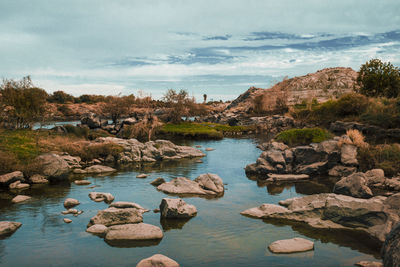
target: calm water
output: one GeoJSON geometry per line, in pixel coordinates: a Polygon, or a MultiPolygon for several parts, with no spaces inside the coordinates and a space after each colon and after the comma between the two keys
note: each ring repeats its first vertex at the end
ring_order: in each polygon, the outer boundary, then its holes
{"type": "MultiPolygon", "coordinates": [[[[13,196],[6,192],[0,192],[0,220],[22,221],[23,225],[13,236],[0,241],[0,266],[135,266],[138,261],[157,253],[166,255],[174,259],[183,266],[351,266],[359,260],[373,260],[378,251],[366,245],[363,239],[346,234],[312,229],[299,225],[289,226],[245,217],[238,214],[243,210],[265,203],[276,203],[280,200],[312,193],[316,190],[330,191],[330,183],[307,183],[294,186],[266,187],[245,177],[244,168],[248,163],[254,162],[260,153],[252,139],[225,139],[221,141],[200,141],[189,144],[205,147],[212,147],[217,150],[208,152],[202,163],[196,163],[192,160],[156,166],[140,170],[122,171],[113,176],[97,177],[87,177],[98,188],[92,189],[87,186],[79,186],[69,183],[37,187],[23,192],[34,197],[34,201],[23,204],[11,205],[9,199],[13,196]],[[157,246],[123,248],[111,247],[100,238],[85,232],[86,226],[90,219],[98,210],[106,208],[107,204],[92,202],[88,196],[89,191],[110,192],[116,197],[115,201],[132,201],[150,209],[157,208],[165,194],[158,191],[148,183],[157,177],[164,177],[167,181],[178,176],[185,176],[193,179],[205,172],[217,173],[227,183],[225,195],[219,199],[185,198],[186,202],[197,207],[198,215],[184,224],[176,225],[164,225],[164,238],[157,246]],[[315,251],[289,255],[275,255],[270,253],[267,248],[272,241],[294,237],[303,237],[315,241],[315,251]],[[85,212],[80,216],[62,215],[63,201],[66,197],[77,198],[81,203],[77,208],[85,212]],[[134,177],[143,170],[151,175],[145,179],[138,179],[134,177]],[[74,221],[70,225],[63,222],[64,217],[70,218],[74,221]]],[[[162,227],[159,214],[151,212],[144,214],[144,222],[162,227]]]]}

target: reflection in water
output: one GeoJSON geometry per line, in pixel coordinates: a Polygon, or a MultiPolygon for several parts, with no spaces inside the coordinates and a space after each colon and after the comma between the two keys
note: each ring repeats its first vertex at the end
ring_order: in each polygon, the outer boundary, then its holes
{"type": "Polygon", "coordinates": [[[191,218],[183,219],[168,219],[162,218],[161,220],[160,218],[160,223],[162,227],[162,228],[165,232],[170,230],[173,229],[182,229],[183,227],[191,218]]]}
{"type": "Polygon", "coordinates": [[[156,239],[152,240],[111,240],[105,240],[105,242],[109,245],[113,247],[126,248],[145,247],[155,246],[159,244],[161,241],[161,239],[156,239]]]}

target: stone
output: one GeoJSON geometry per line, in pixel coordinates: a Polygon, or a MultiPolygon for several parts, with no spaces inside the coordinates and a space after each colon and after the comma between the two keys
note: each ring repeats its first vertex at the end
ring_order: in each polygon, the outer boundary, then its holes
{"type": "Polygon", "coordinates": [[[385,182],[385,178],[384,171],[381,169],[373,169],[366,172],[365,173],[365,177],[367,184],[367,185],[382,184],[385,182]]]}
{"type": "Polygon", "coordinates": [[[198,183],[200,186],[201,187],[206,190],[210,190],[218,194],[222,193],[224,192],[224,188],[223,181],[218,175],[210,173],[205,173],[207,174],[202,174],[197,177],[194,181],[198,183]]]}
{"type": "Polygon", "coordinates": [[[272,204],[262,204],[261,206],[254,208],[248,209],[240,213],[241,214],[249,217],[260,218],[267,218],[269,215],[279,213],[284,213],[291,212],[286,208],[278,205],[272,204]]]}
{"type": "Polygon", "coordinates": [[[116,202],[115,202],[108,206],[111,208],[112,207],[121,209],[130,208],[134,208],[140,210],[142,213],[150,211],[149,210],[144,208],[140,205],[136,203],[132,202],[120,201],[116,202]]]}
{"type": "Polygon", "coordinates": [[[215,191],[205,190],[196,182],[184,177],[178,177],[168,182],[164,183],[158,186],[157,189],[166,193],[173,194],[178,194],[199,195],[216,195],[215,191]]]}
{"type": "Polygon", "coordinates": [[[357,266],[366,267],[383,267],[383,263],[382,262],[370,261],[360,261],[354,264],[357,266]]]}
{"type": "Polygon", "coordinates": [[[70,208],[70,209],[60,212],[65,215],[70,214],[74,214],[74,215],[79,213],[80,212],[76,209],[74,209],[70,208]]]}
{"type": "Polygon", "coordinates": [[[203,163],[203,161],[199,159],[194,162],[198,163],[203,163]]]}
{"type": "Polygon", "coordinates": [[[161,202],[160,207],[161,217],[163,218],[172,219],[170,218],[177,219],[185,219],[190,218],[196,216],[197,212],[196,206],[187,204],[184,200],[180,199],[163,198],[161,202]]]}
{"type": "Polygon", "coordinates": [[[61,179],[66,178],[70,170],[68,163],[60,156],[56,154],[50,153],[45,154],[41,155],[37,158],[40,163],[42,170],[42,174],[47,177],[58,179],[61,179]]]}
{"type": "Polygon", "coordinates": [[[131,224],[115,225],[108,228],[108,231],[105,237],[105,241],[131,241],[152,240],[163,239],[163,234],[162,230],[158,227],[153,225],[142,223],[134,223],[136,224],[131,224]]]}
{"type": "Polygon", "coordinates": [[[81,123],[82,125],[86,125],[91,129],[100,128],[102,125],[101,118],[100,120],[99,116],[94,113],[90,112],[92,113],[85,114],[81,119],[81,123]]]}
{"type": "Polygon", "coordinates": [[[34,175],[29,178],[29,179],[32,184],[45,184],[49,183],[48,179],[46,179],[43,175],[37,174],[34,175]]]}
{"type": "Polygon", "coordinates": [[[356,172],[357,170],[357,168],[355,167],[339,165],[337,165],[335,166],[329,170],[328,174],[331,176],[340,177],[348,176],[356,172]]]}
{"type": "Polygon", "coordinates": [[[24,179],[23,173],[20,171],[16,171],[11,173],[5,174],[0,176],[0,186],[7,186],[14,182],[19,181],[23,181],[24,179]]]}
{"type": "Polygon", "coordinates": [[[31,197],[30,196],[22,195],[18,195],[12,199],[12,203],[20,203],[31,199],[31,197]]]}
{"type": "Polygon", "coordinates": [[[108,173],[114,172],[117,170],[115,169],[107,166],[99,165],[92,165],[94,166],[87,167],[84,171],[87,173],[91,174],[108,173]]]}
{"type": "Polygon", "coordinates": [[[398,266],[400,266],[400,223],[397,224],[397,225],[393,227],[389,234],[388,234],[381,250],[381,254],[383,259],[383,263],[385,267],[398,266]]]}
{"type": "Polygon", "coordinates": [[[138,267],[179,267],[180,265],[175,261],[170,258],[165,256],[161,254],[156,254],[148,258],[142,260],[135,266],[138,267]]]}
{"type": "Polygon", "coordinates": [[[205,151],[212,151],[216,149],[212,148],[208,147],[210,148],[206,148],[205,151]]]}
{"type": "Polygon", "coordinates": [[[105,235],[108,230],[108,228],[104,225],[99,224],[95,224],[86,229],[86,232],[99,235],[105,235]]]}
{"type": "Polygon", "coordinates": [[[365,175],[362,173],[355,173],[351,175],[343,178],[335,184],[333,191],[334,193],[346,195],[361,198],[369,198],[373,196],[373,194],[371,190],[367,185],[367,180],[365,179],[365,175]]]}
{"type": "Polygon", "coordinates": [[[95,216],[91,218],[88,227],[89,227],[95,224],[101,224],[107,226],[122,224],[139,223],[143,221],[142,212],[135,208],[128,208],[120,209],[112,207],[104,210],[100,210],[95,216]]]}
{"type": "Polygon", "coordinates": [[[357,154],[357,148],[355,145],[347,144],[342,144],[341,149],[341,162],[345,165],[358,165],[357,154]]]}
{"type": "Polygon", "coordinates": [[[62,220],[66,223],[70,223],[73,221],[71,219],[65,218],[62,220]]]}
{"type": "Polygon", "coordinates": [[[0,237],[3,236],[7,236],[12,234],[19,229],[22,225],[23,224],[19,222],[5,221],[0,221],[0,237]]]}
{"type": "Polygon", "coordinates": [[[105,203],[110,204],[115,199],[113,195],[111,193],[95,192],[91,192],[90,191],[89,196],[90,199],[95,201],[98,202],[104,201],[105,203]]]}
{"type": "Polygon", "coordinates": [[[127,118],[123,120],[122,124],[131,125],[133,125],[137,123],[137,120],[133,117],[129,118],[127,118]]]}
{"type": "Polygon", "coordinates": [[[158,186],[166,182],[165,179],[164,179],[160,177],[157,178],[151,182],[149,183],[154,186],[158,186]]]}
{"type": "Polygon", "coordinates": [[[303,238],[291,238],[293,239],[279,240],[272,243],[268,246],[269,250],[274,253],[291,253],[302,252],[312,250],[314,249],[314,242],[311,241],[303,238]]]}
{"type": "Polygon", "coordinates": [[[268,174],[268,179],[265,181],[272,182],[287,182],[292,181],[305,180],[310,178],[310,176],[306,174],[268,174]]]}
{"type": "Polygon", "coordinates": [[[26,189],[30,187],[30,185],[29,184],[21,183],[20,181],[16,181],[12,183],[9,186],[10,189],[26,189]]]}
{"type": "Polygon", "coordinates": [[[73,207],[78,205],[81,203],[77,200],[72,198],[69,198],[65,199],[64,203],[64,207],[67,208],[73,207]]]}
{"type": "Polygon", "coordinates": [[[149,176],[147,174],[141,173],[143,174],[139,174],[135,177],[138,178],[146,178],[149,176]]]}
{"type": "Polygon", "coordinates": [[[73,182],[77,185],[89,185],[92,183],[90,181],[86,180],[76,180],[73,182]]]}

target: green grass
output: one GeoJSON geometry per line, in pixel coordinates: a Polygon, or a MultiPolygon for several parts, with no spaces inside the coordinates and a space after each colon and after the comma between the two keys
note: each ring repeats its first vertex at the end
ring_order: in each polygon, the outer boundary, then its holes
{"type": "Polygon", "coordinates": [[[325,129],[317,128],[306,128],[302,129],[291,129],[284,131],[280,133],[276,136],[276,140],[283,142],[290,146],[303,145],[307,145],[311,143],[318,143],[333,137],[334,136],[325,129]]]}
{"type": "Polygon", "coordinates": [[[32,159],[37,156],[40,152],[39,147],[37,143],[37,138],[39,138],[38,133],[30,130],[17,130],[11,131],[5,130],[0,132],[0,147],[1,151],[14,155],[17,159],[22,160],[28,160],[32,159]]]}
{"type": "Polygon", "coordinates": [[[245,126],[232,126],[220,124],[210,123],[198,123],[185,122],[181,123],[175,124],[170,123],[163,125],[160,131],[161,133],[170,135],[187,137],[192,138],[203,138],[218,139],[222,139],[225,133],[230,133],[247,132],[254,129],[253,127],[245,126]]]}

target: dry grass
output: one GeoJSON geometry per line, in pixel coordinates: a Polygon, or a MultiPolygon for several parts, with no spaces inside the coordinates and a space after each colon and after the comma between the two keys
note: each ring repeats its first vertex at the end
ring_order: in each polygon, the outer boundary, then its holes
{"type": "Polygon", "coordinates": [[[338,143],[339,147],[341,147],[343,143],[344,144],[351,144],[356,146],[360,148],[366,148],[370,145],[364,141],[365,139],[364,135],[359,131],[355,129],[350,129],[346,131],[346,135],[350,138],[341,138],[338,143]]]}

